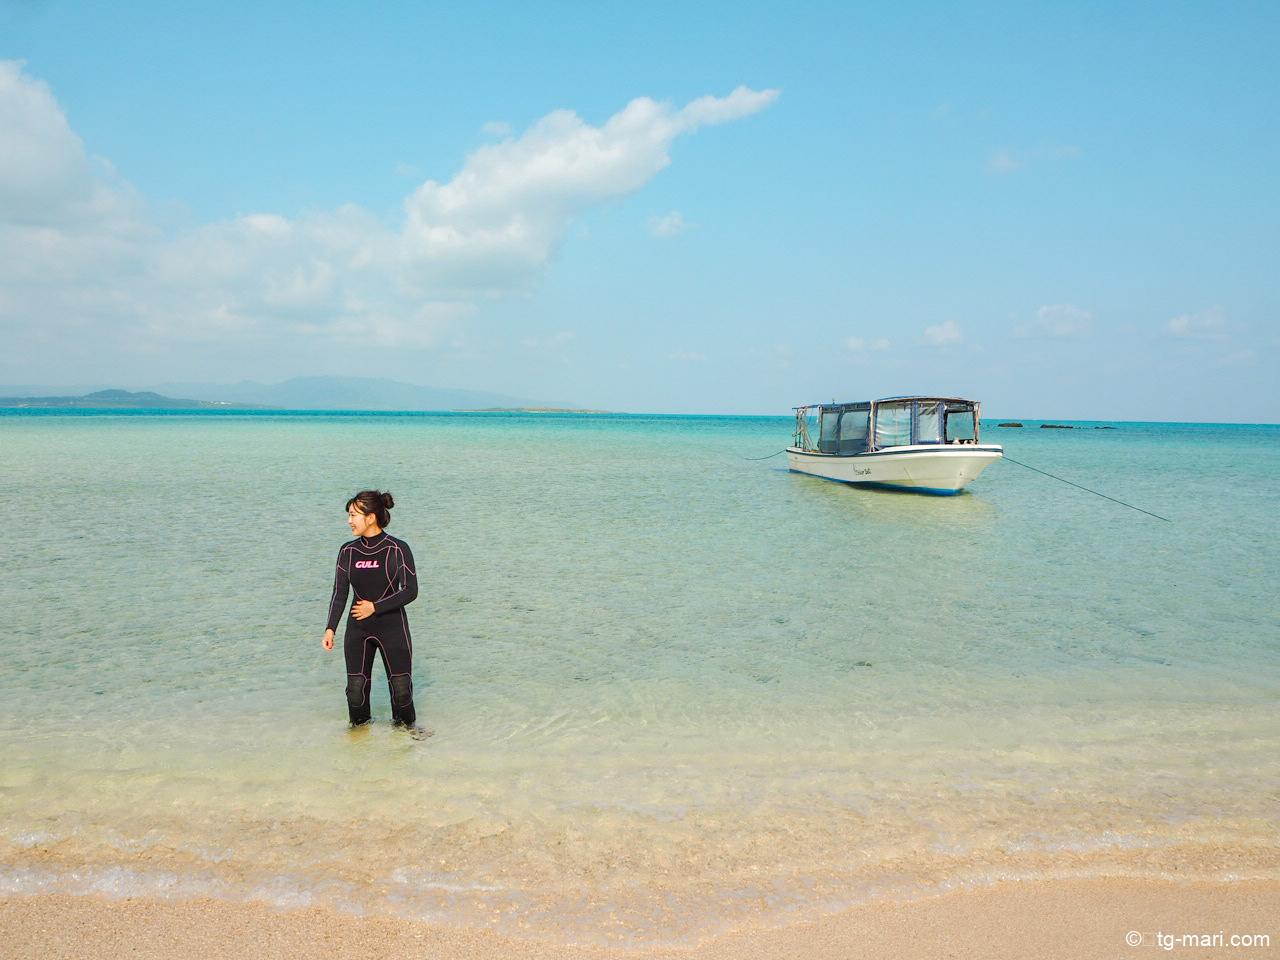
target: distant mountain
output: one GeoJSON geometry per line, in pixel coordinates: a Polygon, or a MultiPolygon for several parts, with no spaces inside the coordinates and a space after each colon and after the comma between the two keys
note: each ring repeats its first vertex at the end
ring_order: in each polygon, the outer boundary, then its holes
{"type": "Polygon", "coordinates": [[[0,386],[0,407],[120,407],[177,409],[263,407],[281,409],[332,410],[395,410],[418,411],[462,410],[576,409],[573,404],[518,397],[499,393],[430,387],[382,378],[362,377],[316,377],[298,377],[275,384],[245,381],[233,384],[197,383],[165,383],[150,385],[146,391],[134,392],[117,389],[89,389],[72,387],[0,386]]]}
{"type": "Polygon", "coordinates": [[[236,408],[241,409],[251,406],[247,404],[216,402],[171,397],[152,392],[133,392],[115,389],[109,389],[76,396],[26,396],[0,397],[0,407],[15,408],[112,409],[116,408],[151,409],[217,409],[236,408]]]}
{"type": "Polygon", "coordinates": [[[274,385],[244,380],[235,384],[185,383],[167,383],[154,385],[152,389],[168,394],[178,394],[206,401],[221,401],[289,409],[367,410],[478,410],[488,408],[572,408],[572,404],[529,399],[494,393],[455,389],[436,388],[382,378],[362,377],[316,377],[297,377],[274,385]]]}

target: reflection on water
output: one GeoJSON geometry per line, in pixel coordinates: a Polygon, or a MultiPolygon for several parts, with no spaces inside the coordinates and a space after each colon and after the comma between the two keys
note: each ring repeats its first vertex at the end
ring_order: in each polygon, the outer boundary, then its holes
{"type": "MultiPolygon", "coordinates": [[[[1175,517],[1166,525],[999,463],[960,497],[938,498],[850,488],[742,459],[785,444],[790,421],[739,418],[403,417],[126,417],[0,417],[5,487],[43,489],[53,521],[8,557],[0,591],[17,637],[0,680],[0,890],[61,889],[246,897],[412,915],[552,936],[619,942],[685,938],[753,919],[773,923],[863,899],[1017,874],[1275,875],[1277,665],[1274,537],[1280,449],[1262,427],[1250,445],[1238,430],[1129,428],[1073,437],[1001,437],[1015,456],[1175,517]],[[370,483],[393,489],[399,502],[392,530],[415,547],[424,594],[411,608],[419,711],[437,736],[417,744],[385,724],[347,731],[341,659],[318,646],[347,495],[370,483]],[[353,441],[379,451],[377,476],[335,471],[353,441]],[[1243,455],[1253,469],[1213,479],[1243,455]],[[1169,453],[1177,443],[1196,448],[1195,461],[1169,453]]],[[[390,714],[379,676],[374,716],[390,714]]]]}

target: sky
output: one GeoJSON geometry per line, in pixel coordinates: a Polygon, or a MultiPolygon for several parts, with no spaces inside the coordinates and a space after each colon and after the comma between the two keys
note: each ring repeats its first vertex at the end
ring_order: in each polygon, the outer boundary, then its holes
{"type": "Polygon", "coordinates": [[[279,381],[299,375],[369,375],[631,412],[786,414],[796,404],[917,393],[974,397],[991,414],[1031,418],[1280,422],[1280,392],[1272,381],[1280,354],[1280,5],[1273,3],[698,3],[337,3],[106,4],[0,1],[0,384],[107,385],[136,389],[163,382],[279,381]]]}

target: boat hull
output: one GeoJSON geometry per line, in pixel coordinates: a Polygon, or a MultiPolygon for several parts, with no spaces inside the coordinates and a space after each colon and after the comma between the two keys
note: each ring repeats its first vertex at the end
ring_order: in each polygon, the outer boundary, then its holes
{"type": "Polygon", "coordinates": [[[998,445],[923,445],[899,447],[876,452],[852,455],[824,454],[792,447],[787,450],[789,469],[793,471],[849,484],[896,489],[934,495],[954,495],[979,476],[989,465],[1002,457],[1003,449],[998,445]]]}

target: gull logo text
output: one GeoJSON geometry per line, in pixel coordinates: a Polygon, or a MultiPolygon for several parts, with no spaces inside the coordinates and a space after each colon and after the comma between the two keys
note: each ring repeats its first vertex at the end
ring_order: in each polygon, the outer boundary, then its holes
{"type": "Polygon", "coordinates": [[[364,561],[356,561],[355,566],[358,569],[377,569],[380,563],[376,560],[366,560],[364,561]]]}

